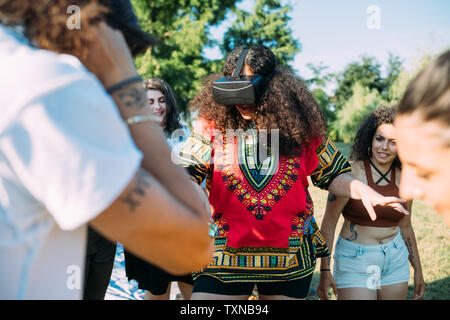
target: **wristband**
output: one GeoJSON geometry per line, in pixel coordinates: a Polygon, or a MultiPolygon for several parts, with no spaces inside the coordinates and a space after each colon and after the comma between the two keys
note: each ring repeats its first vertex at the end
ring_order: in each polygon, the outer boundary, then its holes
{"type": "Polygon", "coordinates": [[[138,76],[131,77],[123,80],[118,83],[113,85],[109,88],[106,90],[110,95],[116,91],[129,84],[134,82],[143,81],[141,76],[137,75],[138,76]]]}
{"type": "Polygon", "coordinates": [[[320,269],[320,272],[325,271],[330,271],[331,273],[331,270],[329,269],[320,269]]]}

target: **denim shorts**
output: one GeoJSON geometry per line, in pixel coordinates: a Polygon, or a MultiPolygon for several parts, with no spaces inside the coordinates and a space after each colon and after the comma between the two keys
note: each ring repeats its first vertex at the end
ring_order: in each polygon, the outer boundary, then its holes
{"type": "Polygon", "coordinates": [[[407,282],[410,280],[409,253],[399,231],[395,238],[388,243],[377,245],[363,245],[346,240],[339,236],[336,245],[334,256],[334,265],[333,270],[337,288],[341,289],[361,287],[376,290],[383,286],[407,282]]]}

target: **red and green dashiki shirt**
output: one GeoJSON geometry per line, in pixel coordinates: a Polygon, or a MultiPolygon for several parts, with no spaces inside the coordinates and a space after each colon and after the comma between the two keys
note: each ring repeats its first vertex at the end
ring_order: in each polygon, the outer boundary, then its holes
{"type": "Polygon", "coordinates": [[[313,203],[308,190],[308,175],[315,186],[326,189],[337,175],[351,170],[350,165],[328,138],[313,143],[293,157],[281,156],[273,149],[263,161],[258,158],[258,132],[254,128],[230,138],[215,129],[213,123],[200,119],[179,154],[179,160],[200,185],[206,177],[206,185],[209,192],[209,201],[214,209],[212,218],[217,228],[214,235],[215,251],[209,265],[199,272],[194,274],[194,279],[201,275],[212,276],[224,282],[265,282],[295,280],[310,275],[314,270],[317,257],[329,256],[327,245],[313,217],[313,203]]]}

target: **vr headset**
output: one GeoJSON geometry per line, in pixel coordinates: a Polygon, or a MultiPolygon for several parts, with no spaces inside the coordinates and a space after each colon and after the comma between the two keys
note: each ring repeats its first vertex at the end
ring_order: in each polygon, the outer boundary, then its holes
{"type": "Polygon", "coordinates": [[[220,104],[227,105],[235,105],[254,104],[259,96],[261,94],[265,84],[265,79],[263,75],[242,76],[240,75],[248,49],[244,49],[239,56],[233,75],[222,78],[214,82],[212,88],[215,101],[220,104]]]}

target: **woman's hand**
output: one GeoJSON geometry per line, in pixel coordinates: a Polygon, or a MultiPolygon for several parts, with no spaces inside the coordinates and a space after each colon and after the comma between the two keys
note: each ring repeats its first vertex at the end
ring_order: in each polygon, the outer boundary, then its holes
{"type": "Polygon", "coordinates": [[[423,298],[426,289],[426,285],[423,276],[421,272],[415,272],[414,277],[414,289],[415,287],[414,293],[413,300],[418,300],[422,298],[423,298]]]}
{"type": "Polygon", "coordinates": [[[378,205],[385,206],[389,206],[402,213],[409,216],[409,212],[403,207],[402,203],[406,203],[406,200],[400,199],[401,198],[391,196],[387,197],[383,196],[368,186],[364,184],[360,185],[358,190],[359,196],[371,219],[374,221],[376,220],[376,215],[374,207],[378,205]]]}
{"type": "Polygon", "coordinates": [[[320,274],[320,281],[319,285],[317,289],[317,293],[318,297],[322,300],[329,300],[329,295],[328,293],[329,291],[330,286],[333,290],[334,295],[337,296],[337,289],[336,284],[332,275],[330,271],[322,271],[320,274]]]}
{"type": "Polygon", "coordinates": [[[376,220],[376,215],[374,207],[378,205],[385,206],[389,206],[406,215],[410,213],[401,205],[406,203],[406,201],[397,197],[384,197],[366,184],[354,178],[348,174],[344,173],[335,178],[330,185],[328,191],[337,196],[342,196],[358,200],[361,200],[373,222],[376,220]]]}

